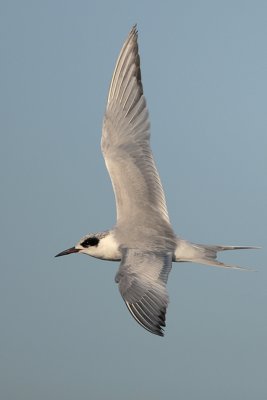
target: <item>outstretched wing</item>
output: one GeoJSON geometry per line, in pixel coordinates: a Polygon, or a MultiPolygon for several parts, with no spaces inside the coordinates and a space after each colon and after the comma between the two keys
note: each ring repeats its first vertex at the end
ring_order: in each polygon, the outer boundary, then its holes
{"type": "Polygon", "coordinates": [[[167,208],[163,190],[150,147],[149,119],[141,79],[140,61],[138,52],[137,33],[135,25],[130,32],[118,58],[109,90],[106,112],[104,117],[101,146],[107,168],[112,182],[116,200],[117,216],[117,226],[129,223],[131,218],[135,220],[135,224],[142,225],[145,221],[154,217],[169,222],[167,208]]]}
{"type": "Polygon", "coordinates": [[[141,326],[152,333],[160,336],[164,336],[163,328],[165,325],[165,315],[169,299],[166,287],[168,276],[172,266],[172,253],[159,253],[145,252],[135,249],[124,249],[121,263],[115,279],[119,286],[120,292],[131,314],[141,326]]]}

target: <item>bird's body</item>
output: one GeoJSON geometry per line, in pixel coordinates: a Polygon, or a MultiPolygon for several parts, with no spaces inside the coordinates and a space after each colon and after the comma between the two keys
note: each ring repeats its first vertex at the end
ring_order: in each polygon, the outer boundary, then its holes
{"type": "Polygon", "coordinates": [[[56,256],[79,252],[101,259],[121,262],[120,266],[115,279],[118,284],[120,292],[129,310],[138,323],[150,332],[162,336],[168,302],[168,296],[166,288],[168,276],[174,261],[188,261],[228,268],[239,268],[241,267],[221,263],[216,259],[218,251],[251,248],[246,246],[215,246],[195,244],[176,236],[172,229],[169,218],[164,193],[151,151],[148,112],[142,86],[136,27],[133,27],[120,53],[111,82],[103,125],[101,145],[106,165],[110,175],[116,199],[117,217],[117,222],[114,228],[105,232],[90,234],[82,238],[76,246],[60,253],[56,256]]]}

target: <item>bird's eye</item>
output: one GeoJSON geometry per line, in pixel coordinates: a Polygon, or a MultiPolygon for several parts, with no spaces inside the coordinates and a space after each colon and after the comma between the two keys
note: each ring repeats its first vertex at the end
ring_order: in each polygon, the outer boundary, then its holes
{"type": "Polygon", "coordinates": [[[97,246],[99,242],[99,239],[96,237],[92,237],[85,239],[81,244],[84,248],[88,248],[90,246],[97,246]]]}

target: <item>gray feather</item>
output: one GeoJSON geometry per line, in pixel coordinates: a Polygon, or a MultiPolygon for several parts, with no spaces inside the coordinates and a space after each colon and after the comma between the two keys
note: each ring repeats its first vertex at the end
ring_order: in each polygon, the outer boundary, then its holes
{"type": "Polygon", "coordinates": [[[117,226],[124,226],[133,222],[146,226],[151,219],[163,220],[170,226],[165,198],[159,175],[156,168],[149,142],[150,134],[149,130],[150,126],[148,113],[141,80],[140,61],[137,42],[137,29],[133,27],[120,53],[111,82],[103,125],[101,145],[106,164],[113,186],[115,194],[117,211],[117,226]]]}
{"type": "Polygon", "coordinates": [[[123,255],[121,264],[115,279],[119,286],[119,290],[130,312],[140,325],[152,333],[163,336],[163,328],[165,325],[165,316],[169,299],[166,287],[168,277],[172,264],[172,253],[153,253],[148,251],[144,252],[136,249],[123,249],[123,255]]]}

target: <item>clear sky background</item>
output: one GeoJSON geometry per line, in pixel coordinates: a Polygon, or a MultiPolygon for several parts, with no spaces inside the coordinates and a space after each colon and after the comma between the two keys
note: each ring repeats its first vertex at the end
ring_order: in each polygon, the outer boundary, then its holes
{"type": "Polygon", "coordinates": [[[1,70],[0,112],[1,136],[0,154],[1,194],[0,337],[0,397],[4,400],[103,400],[168,399],[195,400],[265,400],[267,396],[267,267],[266,263],[267,229],[267,119],[266,115],[267,71],[267,1],[130,1],[126,0],[102,1],[30,1],[2,0],[0,4],[1,70]],[[168,285],[171,302],[168,310],[166,336],[162,338],[153,336],[138,326],[126,309],[113,278],[119,265],[79,255],[55,259],[54,255],[76,243],[84,234],[111,228],[115,221],[114,195],[100,150],[102,118],[109,84],[117,56],[133,23],[138,23],[143,82],[150,113],[153,150],[166,193],[169,211],[175,232],[194,242],[263,246],[263,249],[224,254],[222,260],[255,268],[258,272],[229,271],[192,264],[174,264],[168,285]]]}

